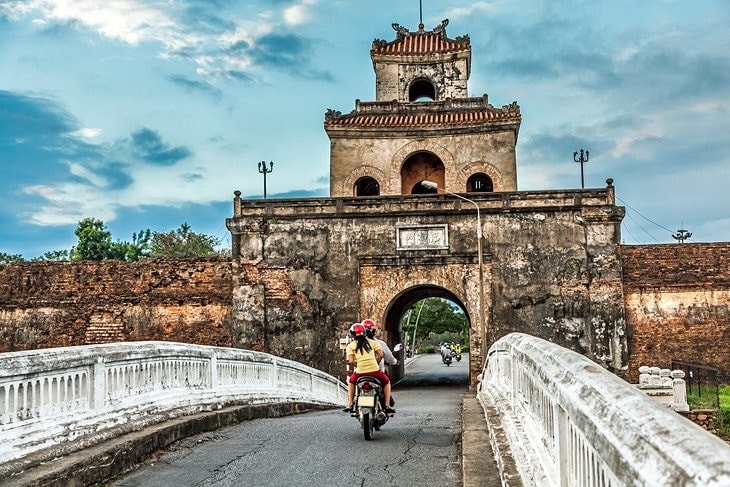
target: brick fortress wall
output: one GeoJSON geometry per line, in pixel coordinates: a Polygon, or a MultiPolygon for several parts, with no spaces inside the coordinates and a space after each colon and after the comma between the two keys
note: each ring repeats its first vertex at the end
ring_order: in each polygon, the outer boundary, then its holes
{"type": "MultiPolygon", "coordinates": [[[[193,261],[155,261],[142,263],[100,262],[45,262],[0,265],[0,352],[132,340],[164,340],[224,346],[240,346],[246,340],[231,319],[232,281],[231,263],[223,260],[197,260],[193,261]]],[[[730,243],[632,246],[622,246],[624,300],[628,325],[629,380],[638,381],[638,368],[642,363],[670,367],[672,359],[721,367],[727,375],[730,366],[730,243]]]]}
{"type": "Polygon", "coordinates": [[[54,347],[125,341],[162,340],[234,347],[236,341],[231,323],[231,296],[232,292],[231,263],[226,260],[159,260],[141,263],[126,263],[115,261],[93,262],[46,262],[0,265],[0,352],[54,347]]]}
{"type": "Polygon", "coordinates": [[[638,366],[649,364],[669,368],[673,360],[702,364],[721,368],[726,380],[730,379],[730,242],[706,244],[682,244],[627,246],[622,247],[624,298],[628,323],[629,377],[635,383],[638,379],[638,366]]]}

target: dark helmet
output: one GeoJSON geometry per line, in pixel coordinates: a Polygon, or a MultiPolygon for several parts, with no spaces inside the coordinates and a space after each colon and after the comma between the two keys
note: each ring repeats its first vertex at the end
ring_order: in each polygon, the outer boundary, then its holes
{"type": "Polygon", "coordinates": [[[360,336],[364,336],[365,334],[365,328],[362,324],[358,323],[355,323],[350,327],[349,332],[352,338],[356,338],[360,336]]]}
{"type": "Polygon", "coordinates": [[[368,319],[363,320],[362,324],[365,329],[365,332],[369,339],[370,338],[374,338],[375,334],[376,334],[377,328],[376,324],[373,320],[368,318],[368,319]]]}

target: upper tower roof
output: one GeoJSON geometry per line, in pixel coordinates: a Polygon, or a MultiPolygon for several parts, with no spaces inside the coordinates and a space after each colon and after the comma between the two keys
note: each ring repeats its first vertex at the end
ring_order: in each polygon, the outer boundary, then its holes
{"type": "Polygon", "coordinates": [[[389,42],[378,39],[374,40],[371,50],[371,56],[381,55],[386,56],[418,55],[429,54],[438,54],[460,52],[467,52],[471,49],[469,36],[465,35],[452,39],[447,37],[445,28],[448,23],[448,18],[431,31],[425,31],[423,23],[419,25],[418,31],[412,32],[396,23],[391,24],[397,34],[396,40],[389,42]]]}
{"type": "Polygon", "coordinates": [[[386,101],[397,100],[403,102],[421,101],[427,99],[434,101],[450,98],[463,98],[468,96],[467,82],[470,74],[471,48],[469,36],[465,35],[452,40],[446,34],[447,19],[430,31],[426,31],[421,23],[415,33],[396,23],[391,24],[397,34],[396,39],[390,42],[377,39],[373,41],[370,53],[376,75],[376,101],[386,101]]]}

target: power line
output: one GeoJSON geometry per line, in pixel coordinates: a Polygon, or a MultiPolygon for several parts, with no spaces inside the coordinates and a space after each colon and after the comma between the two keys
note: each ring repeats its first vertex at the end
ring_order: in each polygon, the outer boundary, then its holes
{"type": "Polygon", "coordinates": [[[664,226],[653,221],[631,206],[619,197],[617,195],[616,199],[635,212],[643,218],[653,224],[665,230],[671,234],[673,231],[664,226]]]}
{"type": "MultiPolygon", "coordinates": [[[[630,213],[627,213],[627,217],[633,222],[652,239],[656,242],[659,243],[659,241],[647,230],[639,223],[632,217],[630,213]]],[[[638,243],[638,239],[636,239],[637,241],[638,243]]]]}

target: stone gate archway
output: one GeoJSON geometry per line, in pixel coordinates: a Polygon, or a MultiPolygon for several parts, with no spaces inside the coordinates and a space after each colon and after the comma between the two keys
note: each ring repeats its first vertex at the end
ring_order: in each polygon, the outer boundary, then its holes
{"type": "MultiPolygon", "coordinates": [[[[486,332],[478,322],[479,312],[479,285],[477,259],[475,255],[454,254],[450,255],[419,257],[413,256],[401,259],[383,258],[361,258],[359,269],[359,317],[373,317],[385,332],[385,341],[392,345],[403,341],[402,333],[400,329],[400,319],[409,306],[424,298],[433,297],[442,297],[459,305],[464,311],[470,323],[469,332],[470,361],[469,365],[470,385],[475,386],[478,367],[482,360],[483,338],[486,332]]],[[[491,302],[491,295],[485,295],[485,316],[490,316],[491,302]]],[[[488,263],[484,267],[485,280],[489,281],[491,274],[488,263]]],[[[396,380],[402,377],[404,370],[401,366],[400,370],[393,371],[396,380]]],[[[490,324],[485,322],[484,327],[489,328],[490,324]]]]}
{"type": "MultiPolygon", "coordinates": [[[[470,330],[474,328],[471,317],[466,307],[456,295],[447,289],[434,285],[426,284],[424,285],[417,285],[405,290],[393,298],[386,308],[382,328],[386,342],[392,345],[399,343],[406,344],[406,338],[401,327],[402,319],[407,311],[415,304],[424,299],[435,297],[445,299],[459,306],[466,316],[470,330]]],[[[403,377],[405,372],[402,361],[400,367],[393,368],[391,375],[394,381],[398,381],[403,377]]],[[[471,343],[471,332],[469,339],[471,343]]]]}

